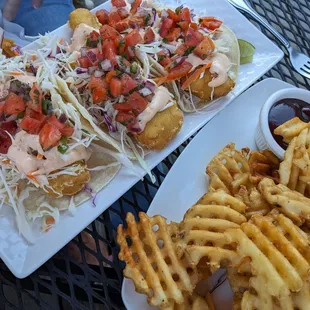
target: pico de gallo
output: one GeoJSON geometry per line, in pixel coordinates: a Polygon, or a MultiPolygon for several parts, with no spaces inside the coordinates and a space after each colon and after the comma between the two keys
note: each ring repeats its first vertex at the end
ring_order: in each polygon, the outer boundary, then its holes
{"type": "Polygon", "coordinates": [[[113,0],[111,12],[101,9],[95,13],[102,26],[99,30],[82,23],[74,31],[72,43],[66,50],[75,54],[77,58],[73,66],[75,70],[68,70],[63,75],[64,79],[71,85],[71,90],[78,96],[80,103],[86,107],[94,119],[100,124],[105,124],[113,134],[125,127],[127,132],[136,135],[143,131],[147,122],[153,118],[158,112],[170,106],[174,97],[168,90],[161,86],[164,83],[173,82],[173,90],[180,102],[179,94],[189,89],[191,83],[203,76],[205,70],[209,69],[213,76],[210,87],[215,87],[225,82],[230,65],[230,61],[225,54],[221,53],[213,40],[220,35],[222,22],[214,17],[206,17],[198,18],[186,7],[181,6],[173,10],[169,9],[157,11],[150,1],[136,0],[131,4],[124,0],[113,0]],[[161,92],[167,95],[155,96],[161,92]]]}

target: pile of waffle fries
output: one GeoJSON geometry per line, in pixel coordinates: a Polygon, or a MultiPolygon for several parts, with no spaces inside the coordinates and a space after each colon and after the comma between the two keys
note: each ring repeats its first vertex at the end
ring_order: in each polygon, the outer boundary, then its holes
{"type": "Polygon", "coordinates": [[[127,227],[118,226],[117,240],[120,246],[119,258],[125,262],[124,276],[133,280],[137,292],[145,294],[150,305],[163,309],[215,309],[210,294],[197,289],[199,284],[221,268],[226,268],[230,285],[234,294],[234,302],[233,309],[252,310],[294,309],[310,310],[310,285],[309,281],[310,261],[309,230],[310,225],[310,132],[308,127],[295,121],[282,125],[278,133],[288,140],[289,145],[282,162],[270,151],[256,152],[248,149],[236,150],[234,144],[230,143],[213,158],[206,169],[209,180],[208,191],[198,202],[187,211],[181,223],[167,223],[165,219],[159,215],[149,217],[144,213],[139,213],[139,221],[130,213],[126,214],[127,227]]]}

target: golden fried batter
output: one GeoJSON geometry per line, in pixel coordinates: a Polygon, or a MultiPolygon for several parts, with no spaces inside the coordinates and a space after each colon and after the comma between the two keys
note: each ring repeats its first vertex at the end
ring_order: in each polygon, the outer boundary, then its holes
{"type": "MultiPolygon", "coordinates": [[[[209,70],[206,70],[204,75],[202,78],[191,83],[190,87],[193,94],[198,97],[202,100],[205,101],[209,101],[211,100],[212,88],[208,86],[208,83],[212,80],[212,76],[209,70]]],[[[229,76],[227,80],[223,85],[222,85],[218,87],[214,88],[213,97],[213,99],[219,98],[225,96],[234,88],[235,84],[235,83],[229,76]]]]}
{"type": "Polygon", "coordinates": [[[164,148],[176,135],[180,130],[182,126],[184,118],[182,111],[178,108],[177,104],[175,104],[161,112],[157,113],[153,119],[149,122],[147,124],[143,132],[135,137],[137,138],[138,142],[148,149],[155,150],[160,150],[164,148]]]}
{"type": "Polygon", "coordinates": [[[86,166],[84,162],[81,166],[81,169],[76,176],[66,174],[62,175],[58,175],[58,176],[54,178],[49,180],[49,184],[53,189],[55,192],[51,190],[49,190],[49,194],[54,197],[59,198],[59,197],[60,196],[55,193],[56,192],[62,195],[67,195],[71,196],[76,194],[82,190],[86,183],[87,184],[90,180],[90,173],[87,169],[86,171],[86,166]]]}
{"type": "Polygon", "coordinates": [[[88,10],[83,8],[80,8],[75,10],[70,13],[69,26],[73,31],[80,23],[86,24],[94,28],[98,29],[102,26],[101,25],[98,20],[97,17],[88,10]]]}

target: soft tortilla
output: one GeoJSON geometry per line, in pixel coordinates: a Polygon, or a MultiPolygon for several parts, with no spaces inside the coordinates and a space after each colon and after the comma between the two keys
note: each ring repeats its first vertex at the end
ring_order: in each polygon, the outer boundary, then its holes
{"type": "MultiPolygon", "coordinates": [[[[31,192],[29,197],[24,202],[25,209],[29,212],[33,211],[33,212],[37,211],[41,203],[44,201],[51,205],[51,206],[59,209],[59,211],[67,210],[70,202],[71,196],[64,196],[57,199],[49,195],[41,189],[36,190],[31,192]]],[[[87,184],[87,188],[91,189],[94,194],[98,192],[110,182],[115,176],[119,170],[122,164],[118,164],[118,165],[107,168],[103,170],[94,171],[90,171],[91,177],[90,182],[87,184]]],[[[116,162],[114,158],[110,155],[102,153],[103,152],[94,151],[91,156],[87,164],[87,168],[92,168],[102,166],[106,166],[116,162]]],[[[90,192],[86,190],[80,192],[74,196],[74,202],[76,206],[81,204],[86,201],[92,197],[90,192]]],[[[22,184],[22,186],[27,186],[26,184],[22,184]]],[[[30,186],[34,188],[34,186],[30,186]]]]}

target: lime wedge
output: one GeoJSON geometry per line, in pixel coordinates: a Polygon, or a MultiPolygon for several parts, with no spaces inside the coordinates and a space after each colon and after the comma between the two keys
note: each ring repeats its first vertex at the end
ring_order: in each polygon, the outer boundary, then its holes
{"type": "Polygon", "coordinates": [[[245,40],[241,39],[238,39],[238,41],[240,52],[240,64],[245,64],[250,63],[252,62],[255,51],[255,47],[249,42],[245,40]]]}

